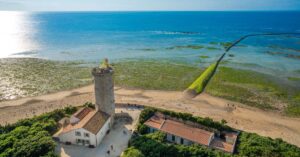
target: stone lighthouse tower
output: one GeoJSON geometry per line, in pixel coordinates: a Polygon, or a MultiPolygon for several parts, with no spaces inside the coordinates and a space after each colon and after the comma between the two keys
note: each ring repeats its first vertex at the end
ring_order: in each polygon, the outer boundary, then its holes
{"type": "Polygon", "coordinates": [[[113,71],[112,67],[108,64],[108,59],[105,59],[104,61],[99,67],[93,68],[92,73],[94,77],[94,87],[95,93],[96,105],[95,106],[97,111],[101,111],[106,113],[111,116],[112,121],[111,123],[112,125],[114,117],[115,111],[114,92],[114,84],[112,76],[113,76],[113,71]]]}

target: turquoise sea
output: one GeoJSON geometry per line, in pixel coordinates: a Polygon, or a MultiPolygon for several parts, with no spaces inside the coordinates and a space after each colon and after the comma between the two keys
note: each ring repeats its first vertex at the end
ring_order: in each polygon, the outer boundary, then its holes
{"type": "MultiPolygon", "coordinates": [[[[97,62],[102,58],[106,57],[113,61],[118,61],[126,59],[156,59],[191,64],[204,67],[218,58],[224,51],[222,43],[235,41],[241,36],[254,33],[272,33],[293,32],[300,33],[300,12],[10,12],[0,11],[0,18],[1,22],[0,31],[0,58],[13,57],[32,57],[43,58],[53,60],[97,62]]],[[[247,39],[234,48],[229,52],[230,56],[226,56],[224,60],[228,66],[233,66],[239,68],[248,68],[276,75],[280,72],[284,77],[293,75],[300,76],[300,35],[296,36],[285,35],[281,36],[254,37],[247,39]]]]}

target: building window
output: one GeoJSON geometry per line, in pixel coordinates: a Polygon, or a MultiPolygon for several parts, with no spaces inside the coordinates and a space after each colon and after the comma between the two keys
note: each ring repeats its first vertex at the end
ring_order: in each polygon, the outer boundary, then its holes
{"type": "Polygon", "coordinates": [[[86,144],[90,145],[90,141],[89,140],[85,140],[85,144],[86,144]]]}
{"type": "Polygon", "coordinates": [[[77,136],[81,136],[81,133],[78,131],[76,131],[75,134],[77,136]]]}
{"type": "Polygon", "coordinates": [[[172,141],[175,141],[175,137],[176,136],[172,135],[172,141]]]}
{"type": "Polygon", "coordinates": [[[184,144],[184,139],[182,137],[180,143],[183,144],[184,144]]]}
{"type": "Polygon", "coordinates": [[[77,143],[81,143],[84,142],[80,139],[77,139],[76,142],[77,143]]]}
{"type": "Polygon", "coordinates": [[[89,133],[84,133],[84,137],[89,137],[89,133]]]}

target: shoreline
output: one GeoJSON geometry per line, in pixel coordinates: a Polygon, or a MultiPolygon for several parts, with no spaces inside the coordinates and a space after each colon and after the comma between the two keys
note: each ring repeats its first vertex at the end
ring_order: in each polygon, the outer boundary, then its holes
{"type": "MultiPolygon", "coordinates": [[[[151,90],[147,90],[132,88],[115,87],[115,97],[116,103],[126,103],[137,104],[182,112],[190,113],[196,116],[205,117],[209,117],[218,121],[225,119],[231,127],[249,132],[256,133],[263,136],[268,136],[272,138],[282,138],[283,140],[300,147],[300,118],[296,118],[284,116],[279,113],[275,113],[271,111],[266,111],[248,106],[243,104],[212,96],[205,93],[199,95],[192,99],[188,99],[184,98],[182,92],[178,91],[151,90]]],[[[17,120],[27,118],[57,109],[72,105],[73,106],[78,106],[82,105],[86,102],[94,102],[94,90],[93,85],[89,85],[78,88],[38,96],[28,97],[12,100],[0,102],[0,124],[3,125],[16,122],[17,120]]]]}

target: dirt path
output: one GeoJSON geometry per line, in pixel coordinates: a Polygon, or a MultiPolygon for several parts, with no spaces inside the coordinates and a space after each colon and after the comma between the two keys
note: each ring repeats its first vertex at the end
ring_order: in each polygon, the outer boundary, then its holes
{"type": "MultiPolygon", "coordinates": [[[[238,129],[257,133],[264,136],[268,136],[274,138],[281,138],[288,142],[296,145],[300,147],[300,118],[292,118],[281,116],[280,114],[268,112],[248,107],[242,104],[211,96],[205,93],[198,96],[193,99],[187,99],[182,97],[182,92],[176,91],[165,91],[145,90],[121,88],[115,87],[116,103],[130,103],[139,104],[163,108],[165,109],[184,112],[188,112],[201,117],[210,117],[216,120],[225,119],[228,123],[228,125],[238,129]]],[[[70,105],[77,106],[89,101],[95,102],[94,101],[93,85],[89,85],[81,88],[56,93],[10,101],[0,102],[0,124],[12,123],[20,119],[47,112],[70,105]]]]}

